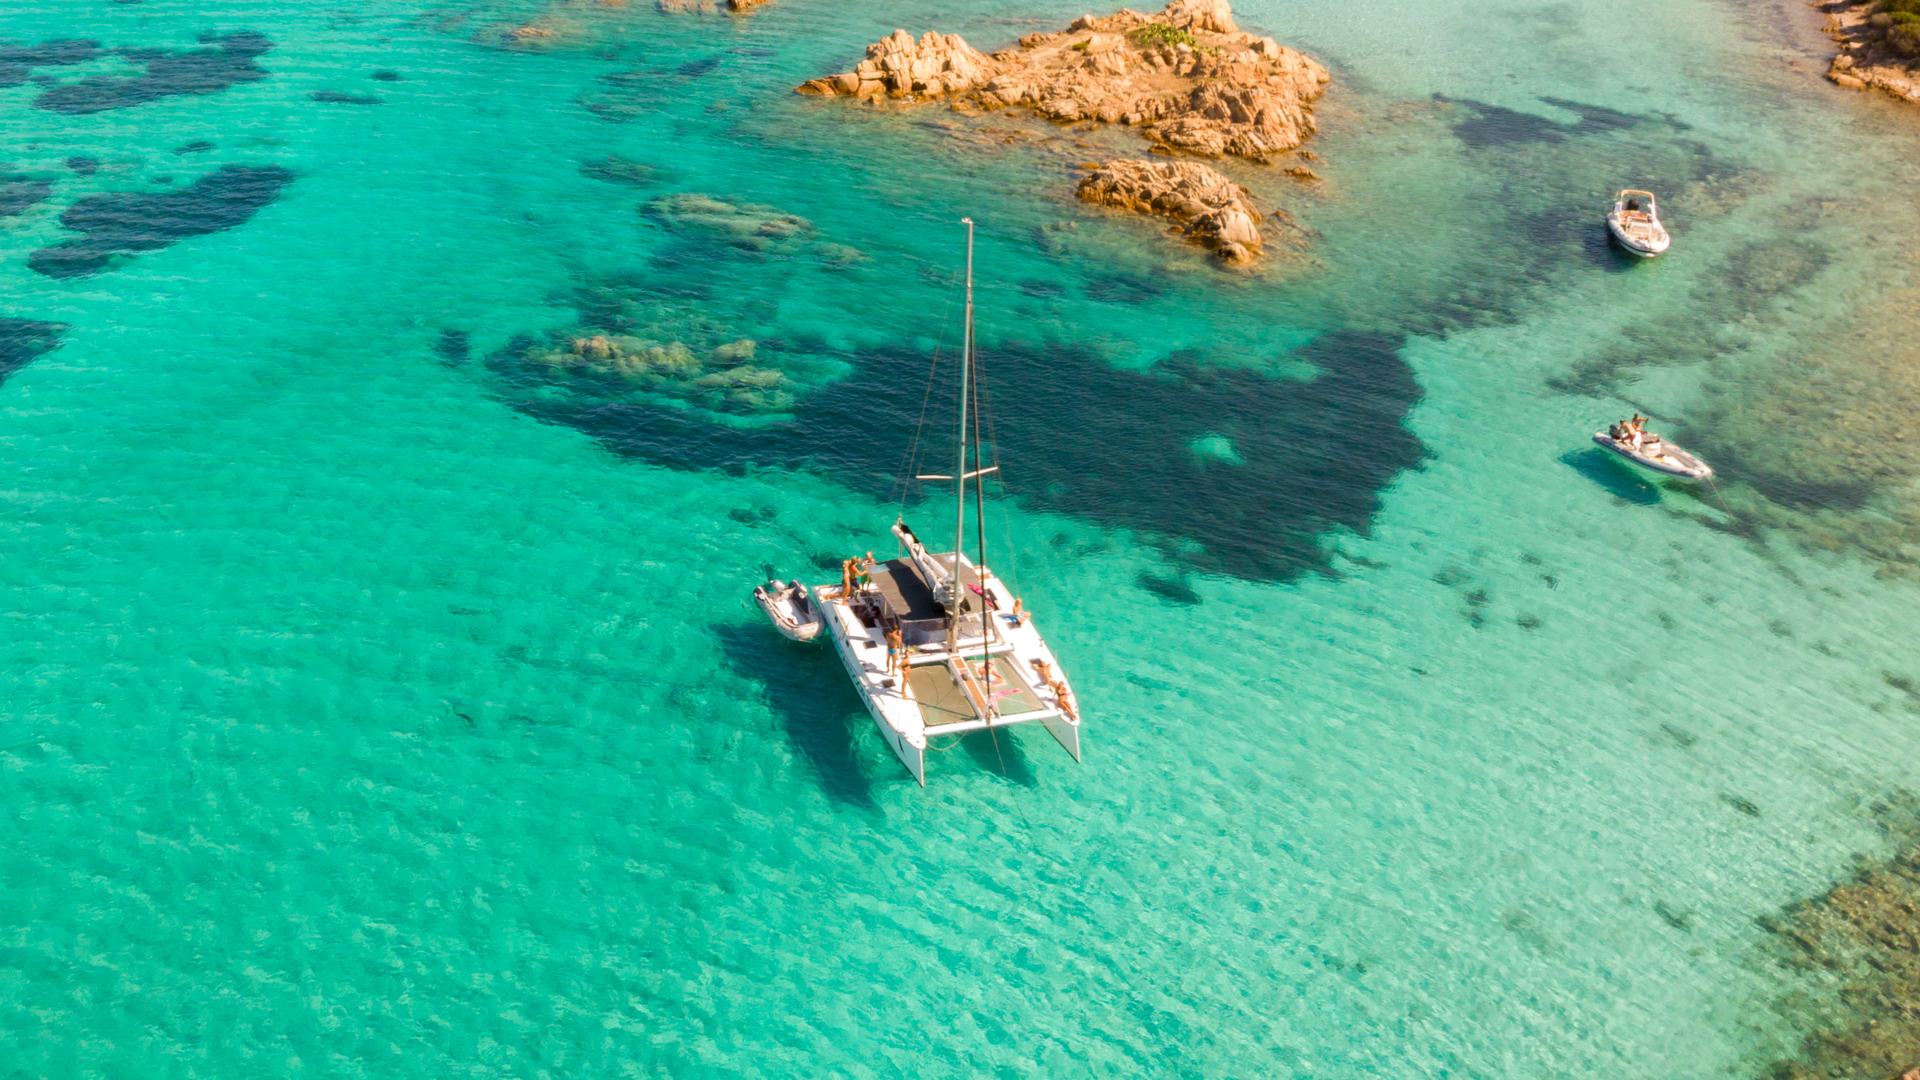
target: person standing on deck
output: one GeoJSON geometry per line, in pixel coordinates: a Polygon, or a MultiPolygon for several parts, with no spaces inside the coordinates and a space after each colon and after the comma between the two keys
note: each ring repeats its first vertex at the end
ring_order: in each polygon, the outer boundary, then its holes
{"type": "Polygon", "coordinates": [[[885,634],[887,649],[887,675],[902,674],[905,651],[903,634],[898,625],[887,627],[885,634]]]}

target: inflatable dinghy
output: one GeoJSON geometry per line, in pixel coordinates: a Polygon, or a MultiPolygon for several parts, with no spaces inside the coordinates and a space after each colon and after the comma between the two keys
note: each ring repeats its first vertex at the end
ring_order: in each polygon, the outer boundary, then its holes
{"type": "Polygon", "coordinates": [[[819,633],[822,625],[819,613],[803,584],[796,580],[785,583],[773,581],[755,589],[753,598],[780,633],[791,640],[803,642],[810,641],[819,633]]]}
{"type": "Polygon", "coordinates": [[[1655,435],[1644,436],[1639,450],[1634,449],[1629,442],[1613,438],[1607,431],[1596,431],[1592,437],[1595,443],[1627,460],[1663,474],[1693,480],[1707,479],[1713,475],[1713,470],[1698,457],[1655,435]]]}

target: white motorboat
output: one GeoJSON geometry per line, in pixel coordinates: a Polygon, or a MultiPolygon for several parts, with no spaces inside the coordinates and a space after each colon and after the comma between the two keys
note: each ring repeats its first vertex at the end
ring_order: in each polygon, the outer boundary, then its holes
{"type": "Polygon", "coordinates": [[[1080,757],[1080,715],[1064,671],[1011,587],[985,563],[984,478],[999,466],[982,464],[980,391],[973,335],[973,221],[963,219],[968,231],[964,334],[960,376],[957,463],[952,475],[916,476],[921,481],[952,482],[955,501],[954,549],[946,553],[931,553],[902,519],[891,527],[902,555],[882,562],[848,561],[839,583],[815,586],[814,595],[837,651],[881,735],[922,786],[930,739],[1038,722],[1078,761],[1080,757]],[[969,483],[975,503],[977,564],[965,554],[969,483]]]}
{"type": "Polygon", "coordinates": [[[1595,443],[1627,460],[1664,474],[1692,480],[1709,479],[1713,474],[1712,468],[1695,455],[1653,434],[1642,434],[1637,443],[1630,434],[1617,434],[1607,431],[1596,431],[1593,436],[1595,443]]]}
{"type": "Polygon", "coordinates": [[[1655,196],[1650,192],[1637,189],[1624,189],[1618,193],[1614,206],[1607,216],[1607,226],[1615,242],[1624,250],[1637,257],[1652,258],[1666,251],[1670,244],[1670,236],[1659,220],[1655,196]]]}
{"type": "Polygon", "coordinates": [[[822,624],[819,610],[813,602],[805,585],[796,580],[784,583],[774,580],[754,590],[754,600],[781,634],[794,641],[805,642],[813,640],[819,634],[822,624]]]}

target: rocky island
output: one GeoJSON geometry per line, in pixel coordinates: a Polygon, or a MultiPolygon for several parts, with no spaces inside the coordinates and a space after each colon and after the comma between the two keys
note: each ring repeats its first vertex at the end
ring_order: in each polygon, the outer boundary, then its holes
{"type": "Polygon", "coordinates": [[[1842,0],[1822,5],[1827,14],[1824,31],[1841,46],[1828,69],[1827,79],[1844,88],[1858,90],[1876,89],[1911,103],[1920,103],[1920,0],[1842,0]]]}
{"type": "MultiPolygon", "coordinates": [[[[1082,15],[1061,32],[1029,34],[1004,51],[983,54],[957,35],[929,32],[917,40],[902,29],[868,47],[866,57],[850,71],[803,83],[797,92],[877,103],[917,104],[941,98],[960,111],[1021,110],[1057,123],[1121,124],[1136,131],[1160,154],[1212,158],[1235,157],[1262,164],[1297,148],[1316,130],[1312,107],[1330,78],[1321,63],[1272,39],[1238,29],[1226,0],[1175,0],[1155,16],[1127,10],[1104,16],[1082,15]]],[[[1180,232],[1235,264],[1249,263],[1262,249],[1258,215],[1245,189],[1199,161],[1145,161],[1122,159],[1099,164],[1078,186],[1087,201],[1169,217],[1180,232]]]]}

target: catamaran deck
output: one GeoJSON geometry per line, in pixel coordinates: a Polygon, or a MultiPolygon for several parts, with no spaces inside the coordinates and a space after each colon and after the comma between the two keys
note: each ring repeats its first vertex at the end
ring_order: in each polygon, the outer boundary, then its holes
{"type": "MultiPolygon", "coordinates": [[[[919,706],[924,723],[931,734],[960,723],[978,727],[974,708],[944,662],[919,663],[911,668],[909,682],[913,701],[919,706]]],[[[1052,706],[1042,702],[1038,692],[1018,670],[1011,655],[1004,653],[992,657],[995,685],[993,699],[1002,719],[1051,710],[1052,706]]],[[[978,663],[969,657],[968,663],[978,663]]]]}
{"type": "Polygon", "coordinates": [[[982,586],[982,594],[968,596],[962,610],[985,608],[991,613],[982,623],[976,614],[971,638],[962,638],[950,655],[942,638],[907,649],[905,678],[887,672],[885,632],[874,612],[863,618],[856,604],[899,604],[886,608],[891,614],[924,615],[932,594],[907,563],[897,560],[875,571],[873,584],[847,601],[837,584],[816,586],[814,593],[841,658],[887,741],[923,784],[927,738],[1036,722],[1042,723],[1075,758],[1079,757],[1078,721],[1063,704],[1059,690],[1043,685],[1038,673],[1042,664],[1071,698],[1063,672],[1029,617],[1013,627],[1002,613],[1012,608],[1012,596],[990,570],[965,568],[982,586]],[[956,667],[968,673],[977,688],[982,652],[988,654],[993,675],[983,707],[976,707],[973,694],[956,675],[956,667]]]}

